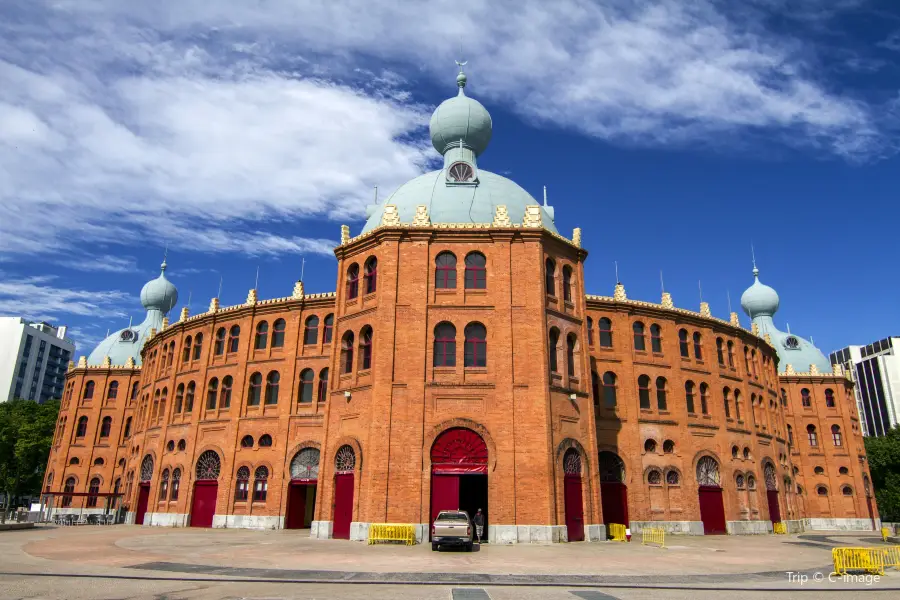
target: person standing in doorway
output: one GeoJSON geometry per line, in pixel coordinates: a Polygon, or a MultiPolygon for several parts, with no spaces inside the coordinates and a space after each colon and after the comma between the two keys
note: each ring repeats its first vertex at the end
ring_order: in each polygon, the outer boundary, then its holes
{"type": "Polygon", "coordinates": [[[474,523],[479,546],[481,542],[481,538],[483,534],[484,521],[484,517],[482,513],[482,509],[479,508],[473,518],[474,523]]]}

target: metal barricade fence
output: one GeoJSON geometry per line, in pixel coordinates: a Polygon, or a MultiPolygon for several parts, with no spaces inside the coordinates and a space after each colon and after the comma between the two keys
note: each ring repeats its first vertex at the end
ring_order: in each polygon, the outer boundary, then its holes
{"type": "Polygon", "coordinates": [[[879,549],[882,552],[884,565],[886,567],[892,567],[900,569],[900,546],[891,546],[893,547],[879,549]]]}
{"type": "Polygon", "coordinates": [[[881,527],[881,533],[883,541],[887,541],[887,538],[890,537],[891,533],[889,528],[887,527],[881,527]]]}
{"type": "Polygon", "coordinates": [[[833,574],[840,575],[844,575],[851,571],[862,571],[868,573],[879,575],[884,575],[884,549],[876,548],[837,547],[832,549],[832,553],[834,568],[833,574]]]}
{"type": "Polygon", "coordinates": [[[398,524],[386,523],[384,524],[370,524],[368,534],[368,544],[372,544],[384,542],[402,542],[408,545],[412,545],[416,544],[415,526],[411,524],[398,524]]]}
{"type": "Polygon", "coordinates": [[[661,528],[644,528],[642,531],[642,544],[658,544],[660,548],[665,548],[665,530],[661,528]]]}
{"type": "Polygon", "coordinates": [[[781,522],[773,523],[773,530],[774,534],[778,534],[782,535],[787,534],[787,528],[785,523],[781,522]]]}
{"type": "Polygon", "coordinates": [[[612,541],[617,541],[626,542],[626,528],[624,524],[616,524],[614,523],[609,525],[609,531],[612,541]]]}

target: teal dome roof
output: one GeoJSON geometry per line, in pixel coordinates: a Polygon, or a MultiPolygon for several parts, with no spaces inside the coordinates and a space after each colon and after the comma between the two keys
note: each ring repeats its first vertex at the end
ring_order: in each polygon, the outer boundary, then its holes
{"type": "Polygon", "coordinates": [[[145,284],[140,295],[141,302],[145,309],[150,310],[157,310],[165,314],[169,312],[177,303],[178,295],[177,290],[173,284],[165,278],[166,262],[164,261],[161,266],[161,272],[159,277],[145,284]]]}
{"type": "Polygon", "coordinates": [[[780,300],[776,291],[771,287],[761,283],[758,276],[759,271],[755,266],[753,272],[755,280],[752,286],[744,292],[741,297],[741,305],[745,313],[752,319],[758,316],[771,316],[775,314],[779,308],[780,300]]]}
{"type": "Polygon", "coordinates": [[[465,75],[460,72],[461,79],[458,95],[441,103],[432,115],[429,127],[433,146],[439,153],[444,154],[448,148],[461,143],[472,150],[476,156],[480,155],[487,147],[492,136],[492,121],[489,113],[481,103],[474,99],[467,97],[464,93],[465,75]]]}

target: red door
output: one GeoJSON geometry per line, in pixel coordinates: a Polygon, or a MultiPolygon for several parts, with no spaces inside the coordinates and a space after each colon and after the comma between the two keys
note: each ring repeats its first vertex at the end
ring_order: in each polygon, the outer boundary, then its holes
{"type": "Polygon", "coordinates": [[[137,509],[135,517],[135,524],[139,525],[143,524],[148,505],[150,490],[150,483],[144,483],[139,485],[139,496],[137,505],[137,509]]]}
{"type": "Polygon", "coordinates": [[[701,486],[699,489],[699,501],[701,517],[704,527],[704,533],[708,535],[715,534],[722,534],[726,533],[726,528],[722,490],[720,487],[701,486]]]}
{"type": "Polygon", "coordinates": [[[580,475],[574,474],[566,474],[564,482],[564,492],[565,514],[568,541],[572,542],[584,540],[584,534],[582,486],[582,479],[580,475]]]}
{"type": "Polygon", "coordinates": [[[305,514],[306,510],[306,496],[307,490],[306,485],[292,483],[289,487],[287,514],[285,525],[285,529],[300,529],[304,527],[305,514]]]}
{"type": "Polygon", "coordinates": [[[333,531],[333,538],[340,539],[350,539],[350,528],[353,512],[354,481],[354,477],[353,473],[342,473],[335,475],[335,493],[334,508],[333,531]]]}
{"type": "Polygon", "coordinates": [[[608,526],[613,523],[629,526],[627,503],[627,487],[624,483],[616,482],[601,482],[601,504],[604,523],[608,526]]]}
{"type": "Polygon", "coordinates": [[[778,494],[776,490],[767,490],[767,496],[770,519],[773,524],[781,521],[780,508],[778,498],[778,494]]]}
{"type": "Polygon", "coordinates": [[[459,475],[446,475],[434,474],[432,478],[431,501],[431,522],[432,524],[441,510],[458,510],[460,507],[459,503],[460,499],[459,493],[460,485],[459,475]]]}
{"type": "Polygon", "coordinates": [[[213,519],[215,512],[218,486],[216,481],[198,481],[195,485],[190,517],[190,527],[212,527],[213,519]]]}

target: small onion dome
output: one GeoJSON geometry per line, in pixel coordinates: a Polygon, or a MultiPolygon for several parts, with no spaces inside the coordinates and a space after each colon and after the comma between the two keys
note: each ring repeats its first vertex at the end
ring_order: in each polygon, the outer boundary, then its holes
{"type": "Polygon", "coordinates": [[[744,311],[749,317],[754,318],[758,316],[773,316],[779,307],[780,301],[778,294],[772,287],[762,284],[759,280],[759,270],[754,267],[753,274],[756,281],[741,295],[741,305],[744,311]]]}
{"type": "Polygon", "coordinates": [[[465,95],[464,90],[467,80],[465,74],[461,72],[457,75],[458,95],[442,102],[434,112],[430,121],[430,133],[433,147],[443,155],[450,146],[457,145],[461,142],[478,156],[487,148],[492,135],[492,123],[490,115],[481,103],[465,95]]]}
{"type": "Polygon", "coordinates": [[[142,289],[140,297],[143,307],[148,310],[157,310],[164,314],[168,313],[176,304],[178,299],[178,293],[175,287],[165,276],[166,264],[165,260],[161,266],[161,272],[158,278],[146,283],[142,289]]]}

